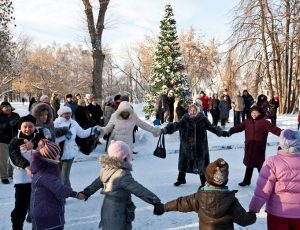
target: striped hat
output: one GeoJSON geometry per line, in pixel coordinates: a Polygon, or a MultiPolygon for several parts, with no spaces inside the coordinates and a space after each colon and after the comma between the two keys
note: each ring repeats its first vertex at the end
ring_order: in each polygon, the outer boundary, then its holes
{"type": "Polygon", "coordinates": [[[39,150],[40,153],[42,157],[49,159],[56,160],[59,155],[61,150],[59,146],[55,143],[50,141],[47,139],[41,139],[38,144],[39,150]]]}

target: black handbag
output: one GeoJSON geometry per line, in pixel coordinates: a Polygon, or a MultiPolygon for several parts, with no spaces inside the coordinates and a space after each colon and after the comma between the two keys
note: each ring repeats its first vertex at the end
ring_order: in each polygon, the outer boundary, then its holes
{"type": "Polygon", "coordinates": [[[153,155],[154,153],[154,156],[161,158],[166,158],[166,154],[165,143],[164,135],[162,132],[159,137],[156,149],[155,148],[153,155]]]}
{"type": "Polygon", "coordinates": [[[90,155],[91,152],[97,147],[98,141],[100,134],[92,134],[92,127],[91,129],[91,133],[89,137],[83,138],[79,138],[81,137],[76,136],[75,140],[77,145],[78,145],[79,149],[82,153],[86,155],[90,155]]]}

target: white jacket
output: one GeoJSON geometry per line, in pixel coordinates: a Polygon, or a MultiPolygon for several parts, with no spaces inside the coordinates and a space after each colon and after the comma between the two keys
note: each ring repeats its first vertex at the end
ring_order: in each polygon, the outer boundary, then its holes
{"type": "Polygon", "coordinates": [[[133,130],[135,125],[153,134],[153,136],[159,136],[161,131],[159,127],[155,127],[139,119],[139,118],[134,112],[129,102],[125,101],[124,101],[122,102],[121,102],[118,108],[112,115],[108,123],[105,127],[102,128],[101,132],[101,136],[105,135],[106,134],[111,133],[110,140],[108,141],[114,140],[123,141],[128,144],[132,151],[133,149],[133,130]],[[130,113],[129,117],[125,121],[125,119],[121,117],[121,113],[123,112],[126,111],[130,113]]]}
{"type": "MultiPolygon", "coordinates": [[[[25,170],[22,168],[16,166],[10,161],[13,167],[13,180],[14,184],[23,184],[30,183],[32,182],[32,178],[27,174],[26,170],[25,170]]],[[[21,153],[22,157],[23,157],[31,163],[31,157],[34,152],[36,152],[36,150],[32,149],[34,150],[26,150],[28,151],[21,150],[21,153]]]]}
{"type": "Polygon", "coordinates": [[[54,126],[55,128],[64,127],[71,127],[69,128],[72,133],[72,137],[68,140],[65,136],[63,136],[56,138],[56,143],[61,143],[59,142],[65,141],[64,145],[63,154],[61,157],[61,160],[67,160],[75,158],[78,154],[79,153],[79,149],[75,141],[76,136],[83,138],[90,136],[92,127],[85,130],[81,128],[77,122],[71,118],[68,120],[62,117],[58,117],[54,122],[54,126]]]}

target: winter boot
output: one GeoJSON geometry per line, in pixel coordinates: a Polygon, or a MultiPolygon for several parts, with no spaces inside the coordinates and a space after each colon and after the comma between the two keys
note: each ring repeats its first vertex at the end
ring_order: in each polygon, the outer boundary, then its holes
{"type": "Polygon", "coordinates": [[[177,180],[174,184],[174,186],[178,186],[182,184],[186,184],[185,175],[185,173],[183,172],[179,172],[177,180]]]}

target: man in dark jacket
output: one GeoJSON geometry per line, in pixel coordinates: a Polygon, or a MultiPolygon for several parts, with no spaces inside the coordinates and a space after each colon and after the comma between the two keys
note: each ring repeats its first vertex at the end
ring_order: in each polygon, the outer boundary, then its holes
{"type": "Polygon", "coordinates": [[[244,109],[242,113],[242,121],[246,120],[245,119],[245,118],[249,118],[250,116],[249,112],[251,107],[254,102],[254,100],[252,96],[252,94],[251,96],[247,90],[244,90],[243,93],[242,98],[243,96],[244,102],[244,109]]]}
{"type": "Polygon", "coordinates": [[[17,113],[13,112],[12,113],[13,109],[10,103],[5,101],[1,103],[0,108],[0,170],[1,182],[4,184],[9,184],[9,182],[8,178],[12,176],[12,172],[9,172],[9,165],[8,161],[9,155],[9,143],[13,137],[17,135],[18,129],[18,121],[20,117],[17,113]]]}
{"type": "Polygon", "coordinates": [[[73,97],[72,94],[67,94],[66,97],[66,101],[64,105],[65,106],[69,106],[67,107],[71,108],[72,112],[72,119],[76,120],[75,112],[77,107],[77,103],[72,100],[73,97]]]}

